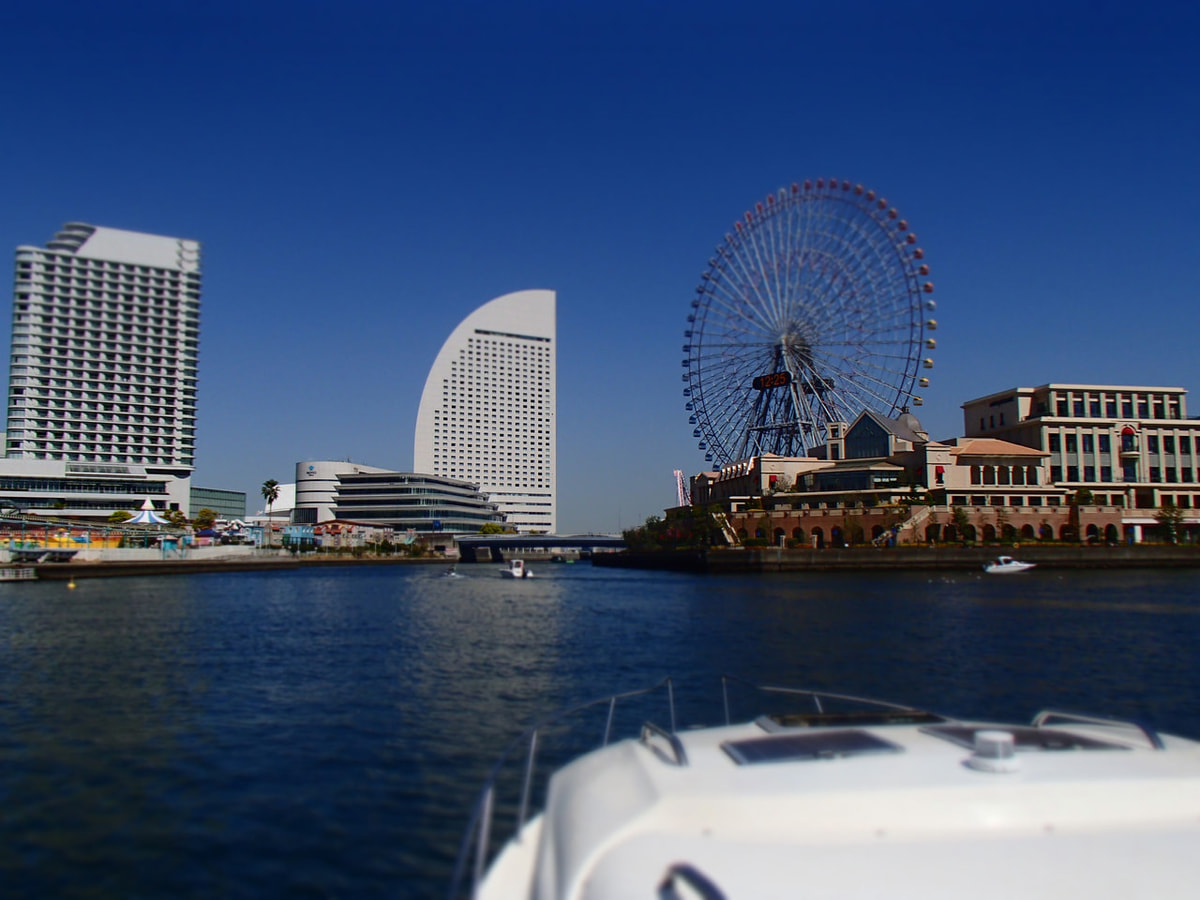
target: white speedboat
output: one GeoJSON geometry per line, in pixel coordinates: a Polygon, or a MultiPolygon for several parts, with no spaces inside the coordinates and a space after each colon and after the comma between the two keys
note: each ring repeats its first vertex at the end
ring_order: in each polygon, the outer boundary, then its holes
{"type": "Polygon", "coordinates": [[[1023,572],[1034,568],[1036,564],[1017,560],[1009,556],[1001,555],[994,561],[984,565],[984,571],[989,574],[1010,574],[1023,572]]]}
{"type": "Polygon", "coordinates": [[[532,573],[525,565],[524,561],[519,559],[514,559],[509,561],[508,566],[502,570],[501,574],[506,577],[519,578],[528,578],[533,577],[532,573]]]}
{"type": "MultiPolygon", "coordinates": [[[[559,717],[543,722],[516,741],[506,759],[525,774],[509,780],[515,796],[496,795],[510,770],[498,763],[481,796],[459,856],[450,896],[490,900],[622,900],[629,898],[908,898],[931,899],[1192,897],[1200,884],[1200,742],[1159,733],[1138,723],[1046,710],[1024,726],[960,720],[910,708],[818,692],[759,687],[777,708],[802,698],[811,712],[770,714],[731,724],[726,692],[726,724],[683,731],[647,723],[637,738],[608,743],[564,766],[550,777],[543,811],[532,813],[531,792],[539,743],[562,729],[559,717]],[[493,858],[489,850],[498,808],[516,831],[493,858]]],[[[618,697],[606,699],[610,726],[618,697]]],[[[675,706],[667,680],[671,719],[675,706]]]]}

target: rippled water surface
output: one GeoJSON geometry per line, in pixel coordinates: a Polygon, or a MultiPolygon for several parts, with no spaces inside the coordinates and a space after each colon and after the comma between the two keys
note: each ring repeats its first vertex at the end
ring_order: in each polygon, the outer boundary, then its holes
{"type": "Polygon", "coordinates": [[[829,574],[718,578],[543,564],[532,581],[502,580],[497,565],[462,566],[459,580],[424,566],[98,580],[0,585],[0,895],[17,897],[438,897],[444,894],[457,844],[479,785],[497,754],[532,719],[561,706],[674,676],[681,722],[714,722],[720,713],[719,674],[875,696],[959,715],[1025,719],[1046,705],[1146,719],[1161,729],[1200,738],[1200,574],[1194,571],[1063,573],[1039,570],[1021,577],[829,574]]]}

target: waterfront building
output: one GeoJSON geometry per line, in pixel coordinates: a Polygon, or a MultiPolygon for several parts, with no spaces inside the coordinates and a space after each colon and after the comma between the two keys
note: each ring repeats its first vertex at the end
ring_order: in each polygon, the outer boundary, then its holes
{"type": "Polygon", "coordinates": [[[1053,383],[1035,387],[1019,387],[967,401],[963,405],[965,435],[998,437],[1048,453],[1049,479],[1069,491],[1091,496],[1090,504],[1119,507],[1138,540],[1143,527],[1155,525],[1155,512],[1168,503],[1184,510],[1200,510],[1200,420],[1187,417],[1185,388],[1169,387],[1053,383]]]}
{"type": "Polygon", "coordinates": [[[219,519],[234,520],[245,520],[247,509],[246,504],[247,496],[245,492],[209,488],[191,487],[190,492],[190,509],[193,516],[203,509],[209,509],[217,513],[219,519]]]}
{"type": "Polygon", "coordinates": [[[296,469],[295,507],[292,516],[293,523],[314,525],[334,519],[339,479],[343,475],[363,473],[389,473],[388,469],[363,465],[346,460],[322,461],[297,462],[296,469]]]}
{"type": "Polygon", "coordinates": [[[1162,508],[1174,506],[1181,510],[1176,538],[1194,539],[1200,532],[1200,420],[1187,418],[1184,388],[1051,384],[1035,388],[1014,388],[964,403],[965,437],[932,442],[911,415],[888,419],[867,410],[849,426],[833,423],[827,443],[807,458],[755,457],[692,478],[693,504],[721,504],[733,529],[749,538],[778,543],[850,543],[890,536],[899,542],[1048,539],[1089,542],[1140,542],[1150,527],[1159,541],[1170,537],[1159,520],[1162,508]]]}
{"type": "Polygon", "coordinates": [[[995,438],[963,438],[942,442],[932,440],[911,413],[890,419],[866,410],[852,424],[833,423],[828,440],[809,458],[754,457],[692,479],[693,503],[719,503],[731,531],[741,538],[781,545],[822,547],[871,542],[923,543],[966,540],[1011,541],[1043,539],[1113,541],[1123,537],[1121,512],[1113,507],[1073,506],[1068,489],[1048,482],[1046,452],[995,438]],[[781,475],[796,470],[794,484],[781,475]]]}
{"type": "Polygon", "coordinates": [[[461,322],[442,345],[429,372],[420,401],[414,438],[414,470],[447,479],[474,483],[503,514],[507,525],[520,532],[555,533],[557,526],[556,491],[556,294],[548,290],[527,290],[501,296],[481,306],[461,322]]]}
{"type": "Polygon", "coordinates": [[[189,484],[194,465],[200,294],[200,244],[195,241],[69,222],[45,247],[18,246],[16,256],[5,460],[0,461],[0,498],[10,498],[27,511],[46,507],[62,515],[105,516],[118,509],[137,510],[148,496],[158,508],[190,511],[189,484]]]}
{"type": "Polygon", "coordinates": [[[360,473],[340,475],[334,512],[337,519],[413,531],[418,537],[441,534],[478,533],[485,524],[502,524],[503,516],[474,483],[443,477],[412,473],[360,473]]]}
{"type": "Polygon", "coordinates": [[[477,534],[485,524],[503,524],[503,516],[476,484],[457,479],[418,473],[404,473],[342,461],[309,461],[297,463],[296,507],[291,520],[298,524],[323,524],[332,520],[390,529],[423,538],[464,533],[477,534]]]}

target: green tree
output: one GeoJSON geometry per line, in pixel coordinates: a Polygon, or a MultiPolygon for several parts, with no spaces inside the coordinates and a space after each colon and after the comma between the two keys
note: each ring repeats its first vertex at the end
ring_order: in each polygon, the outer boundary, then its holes
{"type": "Polygon", "coordinates": [[[1162,528],[1168,542],[1174,544],[1178,539],[1178,530],[1184,519],[1184,512],[1173,503],[1163,503],[1155,515],[1155,519],[1162,528]]]}
{"type": "Polygon", "coordinates": [[[218,512],[208,508],[203,508],[196,513],[192,523],[197,530],[204,530],[212,527],[218,517],[218,512]]]}
{"type": "Polygon", "coordinates": [[[951,517],[957,533],[960,540],[965,544],[966,540],[967,528],[970,524],[970,517],[965,507],[961,506],[954,506],[952,510],[951,517]]]}
{"type": "Polygon", "coordinates": [[[635,551],[664,549],[664,542],[667,537],[667,526],[661,517],[652,515],[647,518],[642,526],[623,531],[623,537],[628,548],[635,551]]]}
{"type": "Polygon", "coordinates": [[[182,529],[188,525],[188,519],[179,509],[173,509],[166,512],[165,516],[166,522],[170,527],[182,529]]]}
{"type": "Polygon", "coordinates": [[[502,534],[506,531],[505,527],[502,523],[492,522],[486,522],[480,529],[479,534],[502,534]]]}
{"type": "Polygon", "coordinates": [[[278,499],[279,493],[279,483],[274,479],[269,479],[263,483],[261,491],[262,495],[268,506],[267,541],[268,546],[273,546],[273,503],[278,499]]]}
{"type": "Polygon", "coordinates": [[[1004,507],[997,507],[995,510],[997,540],[1002,542],[1005,538],[1005,532],[1009,525],[1009,519],[1007,511],[1004,507]]]}
{"type": "Polygon", "coordinates": [[[1076,490],[1073,499],[1074,505],[1079,506],[1083,506],[1092,505],[1094,501],[1093,493],[1086,487],[1081,487],[1076,490]]]}
{"type": "Polygon", "coordinates": [[[108,517],[107,521],[112,524],[121,524],[134,517],[131,513],[125,510],[116,510],[108,517]]]}

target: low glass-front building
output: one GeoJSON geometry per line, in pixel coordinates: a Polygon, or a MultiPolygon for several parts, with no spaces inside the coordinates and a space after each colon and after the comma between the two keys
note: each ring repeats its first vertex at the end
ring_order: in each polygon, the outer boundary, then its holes
{"type": "Polygon", "coordinates": [[[210,488],[190,487],[190,509],[193,517],[202,509],[209,509],[217,513],[219,518],[242,520],[246,518],[246,502],[247,496],[245,492],[210,488]]]}
{"type": "Polygon", "coordinates": [[[505,518],[496,503],[490,502],[475,483],[436,475],[389,471],[361,465],[312,462],[298,464],[298,485],[304,484],[307,476],[311,476],[315,486],[311,491],[298,489],[296,509],[291,520],[299,524],[318,524],[332,519],[414,532],[418,534],[477,533],[488,523],[504,524],[505,518]]]}
{"type": "Polygon", "coordinates": [[[503,523],[504,517],[475,484],[431,475],[404,473],[364,474],[341,475],[335,505],[335,518],[370,524],[389,525],[396,529],[412,529],[419,533],[477,533],[487,523],[503,523]]]}

